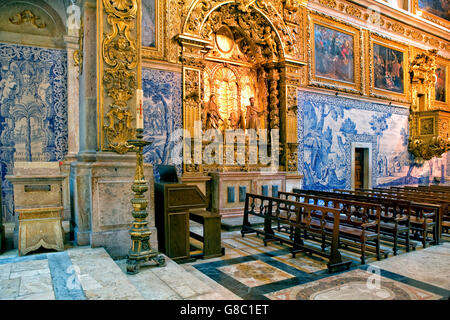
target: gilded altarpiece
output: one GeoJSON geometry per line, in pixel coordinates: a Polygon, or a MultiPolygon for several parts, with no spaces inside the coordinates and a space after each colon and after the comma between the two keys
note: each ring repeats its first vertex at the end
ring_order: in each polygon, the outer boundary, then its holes
{"type": "MultiPolygon", "coordinates": [[[[182,33],[176,37],[181,47],[182,54],[180,58],[183,66],[183,112],[184,128],[193,138],[197,129],[204,131],[214,128],[223,133],[230,129],[241,130],[246,135],[245,146],[246,165],[223,166],[204,164],[185,163],[184,170],[185,174],[199,174],[218,171],[258,171],[266,165],[260,163],[249,165],[248,160],[251,154],[256,151],[249,145],[248,129],[279,129],[280,147],[279,171],[297,171],[297,88],[301,85],[305,55],[304,48],[304,20],[306,9],[301,6],[302,1],[236,1],[194,1],[182,17],[182,33]]],[[[195,160],[205,147],[205,140],[198,144],[192,139],[192,146],[185,146],[185,156],[195,160]]],[[[269,137],[268,147],[270,155],[271,142],[269,137]]]]}

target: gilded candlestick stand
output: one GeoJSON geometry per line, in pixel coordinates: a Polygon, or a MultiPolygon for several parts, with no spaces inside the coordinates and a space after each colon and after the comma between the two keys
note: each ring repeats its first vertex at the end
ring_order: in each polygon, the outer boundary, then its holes
{"type": "Polygon", "coordinates": [[[132,213],[134,220],[131,228],[129,232],[132,240],[132,246],[129,252],[127,260],[127,274],[135,274],[139,272],[139,268],[141,264],[148,262],[152,260],[159,266],[165,266],[165,257],[151,248],[150,241],[151,232],[146,221],[148,214],[147,210],[148,202],[144,194],[148,189],[148,185],[144,175],[143,148],[151,143],[143,140],[143,129],[136,129],[136,139],[127,141],[129,145],[134,147],[133,150],[136,154],[136,170],[132,189],[135,194],[134,198],[131,201],[134,209],[132,213]]]}

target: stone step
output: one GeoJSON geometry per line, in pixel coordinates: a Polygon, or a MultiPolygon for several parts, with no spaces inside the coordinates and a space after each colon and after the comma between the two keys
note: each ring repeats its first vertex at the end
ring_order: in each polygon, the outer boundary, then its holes
{"type": "MultiPolygon", "coordinates": [[[[211,280],[202,278],[201,272],[196,272],[193,267],[187,265],[185,266],[178,264],[169,258],[165,256],[166,260],[166,265],[162,267],[152,266],[145,266],[141,267],[139,273],[134,275],[126,275],[129,281],[134,285],[145,300],[220,300],[238,298],[228,294],[227,290],[215,287],[215,282],[211,280]]],[[[125,275],[126,272],[126,260],[115,261],[125,275]]]]}
{"type": "Polygon", "coordinates": [[[179,265],[166,256],[166,266],[158,267],[152,263],[148,266],[141,266],[139,273],[135,275],[127,275],[126,270],[126,260],[120,260],[114,261],[104,248],[76,247],[60,252],[37,253],[19,257],[17,250],[11,250],[0,256],[0,299],[12,300],[17,299],[71,300],[155,300],[238,299],[238,298],[199,272],[194,267],[179,265]]]}

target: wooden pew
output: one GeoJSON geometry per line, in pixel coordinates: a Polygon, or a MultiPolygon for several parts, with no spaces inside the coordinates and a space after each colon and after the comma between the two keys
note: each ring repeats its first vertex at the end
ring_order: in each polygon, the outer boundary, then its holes
{"type": "Polygon", "coordinates": [[[403,187],[391,187],[390,189],[397,191],[404,192],[409,192],[409,194],[417,194],[422,197],[425,196],[429,199],[426,201],[434,201],[434,199],[440,200],[438,202],[444,206],[444,207],[440,216],[440,225],[441,225],[439,238],[441,238],[443,233],[449,235],[450,227],[450,189],[436,188],[431,187],[433,186],[422,186],[416,187],[407,186],[403,187]]]}
{"type": "MultiPolygon", "coordinates": [[[[332,207],[340,209],[340,237],[352,241],[345,243],[345,246],[355,248],[355,243],[357,244],[356,248],[360,249],[361,253],[361,263],[365,264],[366,253],[371,247],[367,248],[367,244],[372,245],[376,256],[379,261],[381,252],[379,244],[380,232],[380,222],[381,206],[376,204],[358,201],[352,201],[323,196],[318,196],[303,194],[283,192],[278,192],[280,198],[299,202],[332,207]]],[[[388,252],[382,252],[387,258],[388,252]]]]}
{"type": "Polygon", "coordinates": [[[406,200],[411,202],[410,228],[414,238],[422,242],[424,249],[428,243],[439,244],[440,232],[440,218],[444,210],[444,206],[439,204],[439,205],[430,202],[428,203],[426,199],[418,199],[417,195],[410,196],[399,193],[390,192],[385,190],[361,189],[355,190],[335,190],[336,192],[353,194],[371,197],[375,199],[381,198],[388,199],[406,200]],[[433,235],[433,241],[428,238],[429,232],[433,235]]]}
{"type": "Polygon", "coordinates": [[[294,257],[299,252],[306,252],[313,253],[328,258],[327,264],[329,272],[338,267],[344,266],[349,268],[351,261],[343,260],[338,248],[339,243],[340,221],[340,210],[335,208],[313,205],[247,193],[245,203],[243,221],[243,226],[241,232],[243,237],[249,233],[256,233],[264,236],[264,245],[271,241],[280,241],[291,246],[291,252],[294,257]],[[330,243],[328,251],[319,249],[305,243],[301,236],[302,230],[319,235],[326,241],[330,243]],[[257,216],[264,219],[264,228],[260,229],[252,226],[249,221],[249,215],[257,216]],[[293,234],[286,235],[286,233],[278,230],[273,230],[272,225],[273,222],[290,226],[293,234]]]}
{"type": "Polygon", "coordinates": [[[294,189],[294,194],[315,196],[318,197],[325,197],[339,199],[335,201],[356,201],[378,205],[381,205],[380,226],[381,239],[392,242],[394,255],[397,255],[398,249],[398,244],[405,245],[405,249],[408,253],[411,248],[415,249],[415,244],[410,242],[409,236],[410,228],[411,205],[409,201],[390,199],[385,199],[381,198],[375,199],[365,196],[350,194],[346,194],[335,192],[310,190],[294,189]]]}
{"type": "Polygon", "coordinates": [[[439,218],[437,222],[436,230],[437,236],[436,234],[437,244],[438,244],[442,234],[442,232],[447,231],[445,228],[448,223],[450,219],[449,215],[450,201],[450,196],[445,194],[422,191],[419,193],[415,191],[380,188],[375,188],[373,189],[357,189],[357,191],[362,190],[367,192],[380,193],[384,195],[388,195],[393,196],[398,198],[407,199],[418,202],[430,204],[434,204],[440,206],[439,211],[439,218]],[[418,199],[419,197],[420,201],[418,199]]]}

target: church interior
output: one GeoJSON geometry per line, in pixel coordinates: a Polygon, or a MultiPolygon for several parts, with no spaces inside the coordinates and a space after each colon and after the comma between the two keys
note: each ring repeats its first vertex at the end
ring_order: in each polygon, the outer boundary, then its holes
{"type": "MultiPolygon", "coordinates": [[[[450,1],[441,0],[0,0],[0,300],[450,300],[450,1]]],[[[180,310],[182,316],[202,310],[180,310]]]]}

